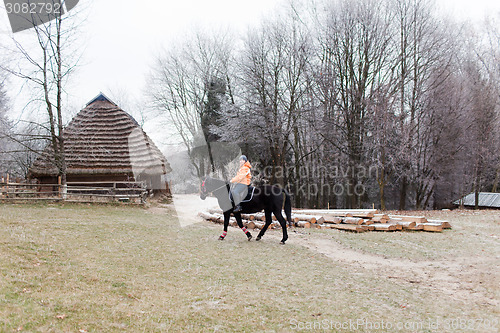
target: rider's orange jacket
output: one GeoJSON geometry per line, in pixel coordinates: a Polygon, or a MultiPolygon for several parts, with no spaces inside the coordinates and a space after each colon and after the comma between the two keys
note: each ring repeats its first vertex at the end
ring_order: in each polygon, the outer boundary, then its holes
{"type": "Polygon", "coordinates": [[[237,174],[231,181],[233,183],[241,183],[246,185],[250,185],[251,177],[250,168],[251,170],[251,165],[247,160],[240,168],[237,174]]]}

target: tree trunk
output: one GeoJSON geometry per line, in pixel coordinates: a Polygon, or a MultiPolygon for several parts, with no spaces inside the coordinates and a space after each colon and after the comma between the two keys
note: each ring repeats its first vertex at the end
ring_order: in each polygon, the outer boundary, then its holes
{"type": "Polygon", "coordinates": [[[497,191],[500,178],[500,167],[498,168],[497,169],[497,170],[494,182],[492,188],[492,190],[490,190],[494,193],[498,192],[497,191]]]}
{"type": "Polygon", "coordinates": [[[406,208],[407,189],[408,186],[407,177],[405,176],[404,175],[401,181],[400,194],[399,210],[405,210],[406,208]]]}

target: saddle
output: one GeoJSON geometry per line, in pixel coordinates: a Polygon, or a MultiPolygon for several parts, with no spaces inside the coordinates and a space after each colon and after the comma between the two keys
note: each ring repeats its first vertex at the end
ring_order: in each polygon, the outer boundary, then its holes
{"type": "MultiPolygon", "coordinates": [[[[248,192],[246,196],[241,202],[242,203],[248,202],[252,200],[254,195],[255,187],[249,186],[248,188],[248,192]]],[[[234,203],[232,191],[229,191],[229,200],[234,203]]]]}

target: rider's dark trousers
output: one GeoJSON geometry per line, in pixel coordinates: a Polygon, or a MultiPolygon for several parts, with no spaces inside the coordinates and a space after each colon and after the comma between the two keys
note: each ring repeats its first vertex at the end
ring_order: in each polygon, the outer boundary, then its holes
{"type": "Polygon", "coordinates": [[[233,198],[235,205],[236,205],[240,204],[242,200],[244,200],[248,193],[248,185],[239,183],[235,183],[237,184],[234,184],[232,190],[233,198]]]}

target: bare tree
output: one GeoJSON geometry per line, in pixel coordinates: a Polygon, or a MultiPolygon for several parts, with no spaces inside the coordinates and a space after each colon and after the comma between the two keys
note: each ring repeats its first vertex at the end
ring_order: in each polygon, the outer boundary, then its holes
{"type": "MultiPolygon", "coordinates": [[[[152,78],[153,99],[169,116],[193,158],[197,157],[194,147],[217,140],[237,143],[253,160],[266,169],[265,178],[272,182],[290,185],[297,206],[327,206],[358,207],[379,200],[381,209],[414,207],[423,208],[447,206],[457,195],[473,188],[496,187],[495,172],[499,178],[499,154],[491,152],[499,142],[498,125],[499,86],[496,74],[498,66],[498,49],[481,45],[474,58],[464,53],[466,49],[475,50],[479,42],[471,40],[470,45],[460,49],[465,40],[459,38],[468,27],[459,30],[448,21],[446,25],[437,16],[431,0],[337,1],[320,1],[307,10],[292,0],[287,8],[247,33],[238,49],[224,47],[224,36],[217,41],[206,38],[193,38],[169,51],[161,59],[152,78]],[[339,194],[334,188],[339,185],[344,188],[339,194]],[[487,133],[487,139],[478,135],[481,131],[487,133]]],[[[197,162],[200,176],[211,169],[204,159],[197,162]]],[[[490,29],[487,41],[492,45],[498,45],[496,29],[490,29]]]]}
{"type": "Polygon", "coordinates": [[[10,125],[7,117],[7,105],[8,101],[4,87],[4,81],[0,79],[0,172],[6,169],[6,155],[8,148],[8,137],[10,129],[10,125]]]}
{"type": "Polygon", "coordinates": [[[420,208],[423,199],[433,186],[427,182],[434,177],[432,169],[424,158],[427,144],[426,140],[431,138],[424,133],[428,127],[422,125],[424,121],[431,118],[428,106],[433,90],[437,89],[445,80],[450,71],[453,47],[450,43],[451,38],[448,33],[434,16],[433,2],[426,0],[394,0],[393,5],[396,16],[397,46],[397,87],[399,95],[399,112],[400,133],[402,140],[398,153],[399,159],[400,191],[399,209],[405,210],[408,199],[408,190],[413,181],[416,185],[416,204],[420,208]]]}
{"type": "MultiPolygon", "coordinates": [[[[490,17],[486,20],[485,31],[486,29],[485,38],[485,44],[483,52],[478,52],[477,55],[481,61],[487,72],[489,80],[496,88],[497,93],[500,97],[500,51],[499,47],[500,43],[500,12],[495,16],[490,17]]],[[[499,156],[496,170],[495,179],[493,183],[491,191],[493,192],[497,192],[500,179],[500,158],[499,156]]],[[[495,142],[500,145],[499,137],[500,135],[498,128],[500,127],[500,117],[498,113],[500,113],[500,107],[497,109],[497,118],[498,122],[496,125],[497,130],[496,133],[492,139],[497,141],[495,142]]]]}
{"type": "Polygon", "coordinates": [[[64,114],[65,110],[64,105],[65,85],[70,76],[74,72],[79,60],[76,35],[77,28],[80,23],[75,18],[77,11],[72,11],[64,15],[57,13],[49,14],[54,16],[52,20],[36,26],[37,16],[32,16],[33,20],[29,35],[23,34],[24,39],[13,36],[12,41],[13,47],[5,50],[8,54],[13,55],[12,59],[21,59],[15,63],[0,64],[0,68],[13,75],[26,81],[28,85],[34,93],[34,99],[37,104],[31,107],[40,107],[45,110],[44,115],[47,121],[31,120],[47,130],[48,134],[47,138],[50,143],[50,148],[53,152],[53,162],[59,172],[57,176],[61,177],[62,184],[66,184],[66,166],[64,142],[64,114]]]}
{"type": "Polygon", "coordinates": [[[197,171],[199,177],[214,169],[214,164],[210,148],[207,152],[211,158],[208,164],[205,160],[203,153],[201,157],[195,147],[204,147],[207,143],[208,130],[202,126],[202,121],[207,119],[207,104],[214,103],[213,98],[218,98],[213,95],[215,85],[222,91],[221,95],[232,99],[232,88],[230,76],[230,65],[232,54],[232,36],[228,33],[215,33],[211,35],[198,31],[192,36],[187,38],[187,42],[170,48],[157,58],[156,64],[150,77],[150,96],[154,104],[160,111],[168,116],[168,120],[175,128],[188,152],[190,158],[197,171]]]}
{"type": "Polygon", "coordinates": [[[366,166],[365,156],[368,113],[368,107],[372,97],[390,74],[391,37],[390,28],[390,12],[386,10],[384,3],[366,0],[357,2],[343,1],[334,2],[323,25],[320,37],[321,51],[321,63],[320,72],[327,74],[327,79],[320,81],[322,103],[326,111],[325,121],[328,126],[325,130],[325,137],[332,146],[339,150],[344,157],[348,175],[346,182],[346,203],[348,207],[360,207],[363,193],[356,190],[364,181],[363,177],[359,175],[358,170],[366,166]]]}

